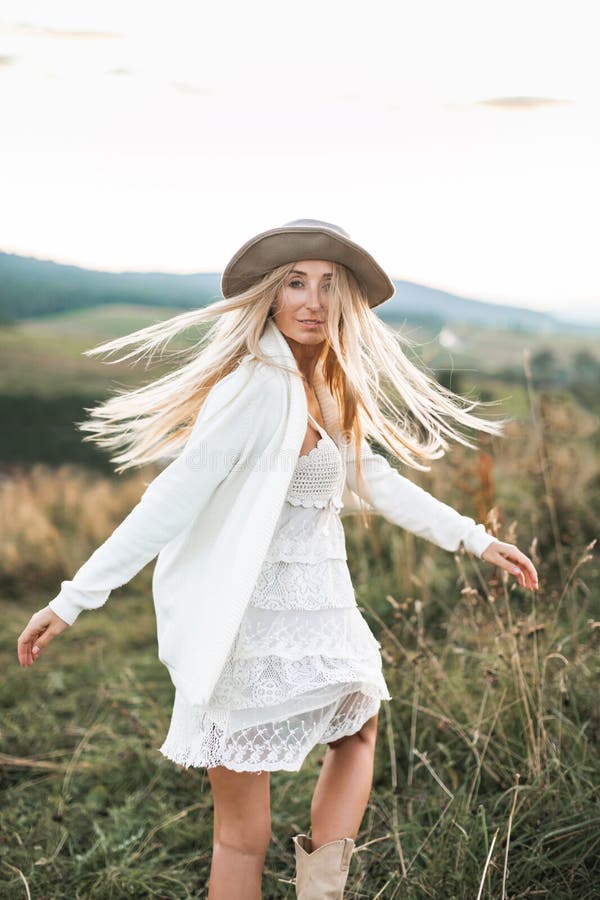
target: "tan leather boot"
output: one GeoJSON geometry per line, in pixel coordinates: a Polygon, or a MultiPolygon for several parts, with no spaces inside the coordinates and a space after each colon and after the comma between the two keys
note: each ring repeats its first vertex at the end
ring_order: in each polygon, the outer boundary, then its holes
{"type": "Polygon", "coordinates": [[[348,837],[326,843],[312,851],[312,840],[305,834],[300,834],[293,837],[296,861],[296,893],[298,900],[343,900],[344,890],[348,875],[350,859],[355,846],[354,840],[348,837]]]}

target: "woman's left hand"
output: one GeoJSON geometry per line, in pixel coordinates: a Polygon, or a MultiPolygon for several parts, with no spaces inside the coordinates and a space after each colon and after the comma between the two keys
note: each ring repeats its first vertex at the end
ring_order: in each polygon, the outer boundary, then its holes
{"type": "Polygon", "coordinates": [[[530,559],[521,551],[515,545],[499,541],[494,541],[485,550],[481,558],[516,575],[519,583],[523,587],[533,590],[538,589],[538,578],[536,569],[530,559]]]}

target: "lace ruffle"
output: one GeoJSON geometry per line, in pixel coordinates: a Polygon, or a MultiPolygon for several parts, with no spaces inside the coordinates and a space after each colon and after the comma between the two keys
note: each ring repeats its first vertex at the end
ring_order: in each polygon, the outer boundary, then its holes
{"type": "Polygon", "coordinates": [[[351,660],[371,658],[378,666],[380,644],[375,638],[358,608],[354,607],[328,608],[311,610],[299,609],[272,610],[248,606],[230,654],[237,660],[275,655],[288,660],[297,659],[309,655],[345,658],[351,660]]]}
{"type": "Polygon", "coordinates": [[[288,497],[286,499],[288,503],[293,506],[301,506],[305,508],[317,508],[324,509],[332,507],[338,510],[342,508],[343,504],[339,499],[333,497],[328,500],[312,496],[303,498],[295,497],[292,498],[288,497]]]}
{"type": "Polygon", "coordinates": [[[344,607],[357,605],[355,594],[346,560],[336,559],[324,559],[313,563],[287,562],[265,562],[259,575],[249,602],[250,605],[271,609],[285,609],[296,608],[309,610],[327,607],[344,607]]]}
{"type": "Polygon", "coordinates": [[[233,770],[257,772],[279,770],[298,771],[310,751],[318,744],[323,744],[357,732],[367,720],[378,712],[382,695],[368,684],[329,686],[311,697],[312,709],[280,710],[271,721],[242,725],[234,710],[220,721],[202,710],[188,705],[180,695],[176,694],[170,729],[159,751],[166,757],[185,767],[224,765],[233,770]]]}
{"type": "Polygon", "coordinates": [[[266,562],[297,562],[312,563],[327,559],[347,559],[343,524],[336,511],[329,509],[323,510],[314,508],[294,507],[285,503],[274,536],[266,555],[266,562]]]}
{"type": "Polygon", "coordinates": [[[374,682],[384,690],[384,685],[380,659],[375,660],[373,654],[362,658],[350,658],[310,654],[296,659],[288,659],[273,655],[244,659],[234,659],[227,663],[211,696],[209,705],[229,709],[241,709],[259,706],[270,706],[327,684],[360,681],[374,682]]]}

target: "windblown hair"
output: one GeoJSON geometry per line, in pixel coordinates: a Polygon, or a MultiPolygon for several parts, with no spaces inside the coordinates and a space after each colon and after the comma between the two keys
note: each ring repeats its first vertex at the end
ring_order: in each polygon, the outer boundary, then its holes
{"type": "MultiPolygon", "coordinates": [[[[444,456],[451,439],[476,450],[475,445],[457,429],[457,425],[499,436],[510,419],[491,421],[471,413],[478,407],[495,405],[496,401],[470,401],[440,384],[424,364],[411,362],[404,350],[414,350],[418,343],[388,326],[371,309],[361,285],[351,271],[342,264],[332,263],[322,357],[324,378],[339,407],[341,429],[346,444],[355,443],[357,475],[361,478],[359,447],[364,436],[375,440],[394,457],[413,468],[428,472],[431,467],[424,462],[444,456]]],[[[184,364],[162,377],[135,390],[121,390],[94,408],[84,408],[92,415],[77,427],[93,434],[83,439],[117,453],[111,457],[117,472],[176,456],[183,446],[210,389],[233,369],[247,354],[300,377],[300,372],[263,356],[258,343],[269,314],[276,310],[278,298],[284,302],[286,282],[296,262],[275,268],[250,288],[234,296],[173,317],[85,351],[86,355],[108,354],[133,345],[134,349],[113,361],[117,362],[154,353],[176,336],[192,327],[209,323],[197,343],[172,354],[184,356],[184,364]]]]}

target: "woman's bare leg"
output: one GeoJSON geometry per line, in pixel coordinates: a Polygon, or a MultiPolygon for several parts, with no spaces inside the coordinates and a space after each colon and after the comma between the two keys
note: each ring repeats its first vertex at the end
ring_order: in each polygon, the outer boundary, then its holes
{"type": "Polygon", "coordinates": [[[328,744],[311,803],[311,830],[312,848],[316,849],[325,843],[345,837],[350,837],[355,840],[368,803],[372,785],[378,714],[374,714],[363,726],[359,732],[328,744]]]}
{"type": "Polygon", "coordinates": [[[221,766],[207,768],[213,796],[213,848],[210,874],[208,900],[261,900],[261,883],[265,859],[271,835],[270,792],[270,772],[237,772],[221,766]]]}

